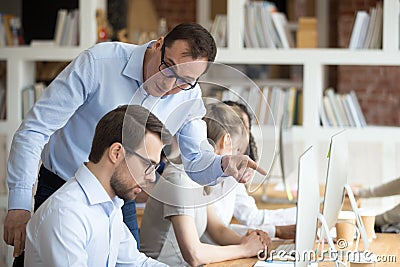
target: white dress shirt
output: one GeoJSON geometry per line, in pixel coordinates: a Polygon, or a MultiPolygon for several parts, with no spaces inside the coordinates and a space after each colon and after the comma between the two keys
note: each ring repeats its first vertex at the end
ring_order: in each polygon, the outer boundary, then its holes
{"type": "MultiPolygon", "coordinates": [[[[259,209],[258,208],[253,197],[249,196],[244,184],[240,184],[232,177],[228,177],[221,183],[215,185],[213,190],[221,192],[224,196],[212,204],[216,212],[223,223],[228,226],[230,223],[233,217],[246,227],[242,227],[235,225],[230,225],[231,228],[240,234],[244,234],[249,229],[260,229],[268,233],[271,237],[275,237],[275,226],[280,225],[290,225],[296,223],[296,208],[279,209],[275,210],[259,209]]],[[[204,242],[213,243],[208,236],[204,235],[202,239],[204,242]]]]}
{"type": "Polygon", "coordinates": [[[104,266],[167,266],[146,256],[138,251],[136,247],[136,241],[123,221],[121,209],[124,201],[117,197],[111,199],[101,184],[85,165],[81,165],[74,178],[69,179],[66,183],[47,200],[41,206],[34,214],[27,226],[27,235],[25,253],[25,266],[29,267],[44,266],[91,266],[95,267],[104,266]]]}

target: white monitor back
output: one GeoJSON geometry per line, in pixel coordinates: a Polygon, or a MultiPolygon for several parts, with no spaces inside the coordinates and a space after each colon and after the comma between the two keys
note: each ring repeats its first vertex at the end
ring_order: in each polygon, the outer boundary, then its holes
{"type": "Polygon", "coordinates": [[[314,250],[317,227],[317,222],[319,211],[320,200],[319,185],[315,170],[316,166],[314,161],[315,157],[313,147],[310,147],[300,156],[298,164],[298,184],[297,207],[296,241],[295,249],[298,254],[296,258],[295,267],[303,267],[308,266],[309,260],[303,255],[307,255],[306,251],[308,252],[314,250]]]}
{"type": "Polygon", "coordinates": [[[329,152],[330,156],[329,156],[326,180],[325,194],[324,196],[323,215],[330,230],[335,225],[340,211],[342,207],[344,198],[344,188],[347,183],[348,167],[348,149],[346,136],[346,132],[342,131],[331,137],[329,152]]]}

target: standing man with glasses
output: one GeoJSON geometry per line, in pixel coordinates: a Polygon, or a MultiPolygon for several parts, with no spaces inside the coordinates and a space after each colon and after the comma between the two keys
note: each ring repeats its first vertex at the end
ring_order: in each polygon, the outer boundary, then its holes
{"type": "MultiPolygon", "coordinates": [[[[197,83],[199,77],[205,73],[209,63],[214,61],[216,54],[216,45],[210,33],[200,25],[193,23],[185,23],[177,26],[165,36],[141,46],[116,42],[100,43],[84,51],[55,78],[29,112],[14,136],[9,157],[7,179],[9,190],[8,212],[4,224],[4,239],[7,244],[14,246],[14,256],[20,255],[24,249],[26,224],[31,216],[32,200],[32,191],[36,178],[39,161],[43,161],[38,176],[38,185],[35,197],[35,210],[68,179],[74,175],[80,164],[88,159],[90,148],[90,141],[93,136],[95,126],[102,116],[119,105],[131,103],[145,107],[158,117],[172,134],[177,136],[185,169],[193,180],[203,185],[215,183],[218,177],[224,175],[233,176],[240,182],[246,182],[251,178],[253,168],[266,175],[264,170],[246,156],[217,156],[207,141],[206,126],[201,119],[206,112],[201,97],[201,90],[197,83]]],[[[135,200],[126,200],[122,209],[125,222],[139,243],[135,200]]]]}
{"type": "Polygon", "coordinates": [[[138,251],[136,241],[123,221],[121,209],[124,199],[134,199],[148,183],[155,180],[155,171],[160,160],[160,155],[163,143],[170,143],[172,138],[158,119],[145,108],[135,105],[129,106],[125,105],[109,112],[98,123],[95,131],[88,162],[81,164],[75,174],[36,211],[27,226],[27,236],[25,256],[25,265],[34,267],[38,266],[116,266],[120,264],[126,266],[167,266],[146,256],[138,251]]]}

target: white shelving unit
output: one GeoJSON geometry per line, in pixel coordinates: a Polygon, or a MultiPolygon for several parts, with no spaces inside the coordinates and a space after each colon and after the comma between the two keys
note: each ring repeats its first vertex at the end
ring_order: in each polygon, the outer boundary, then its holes
{"type": "Polygon", "coordinates": [[[79,46],[69,47],[32,47],[28,46],[8,47],[4,47],[0,48],[0,61],[6,61],[7,65],[7,76],[6,80],[7,100],[7,119],[0,122],[0,134],[7,134],[8,142],[8,148],[10,148],[11,139],[13,134],[21,122],[22,115],[21,112],[21,90],[26,86],[35,82],[35,61],[71,61],[83,50],[95,44],[97,38],[96,9],[99,8],[106,9],[106,0],[79,0],[80,17],[79,25],[79,46]]]}
{"type": "MultiPolygon", "coordinates": [[[[22,113],[21,93],[23,88],[35,82],[35,61],[71,61],[82,51],[88,48],[96,43],[97,37],[96,10],[98,8],[107,9],[106,0],[79,0],[79,46],[69,47],[32,47],[28,46],[10,47],[0,47],[0,61],[6,62],[6,68],[7,74],[6,79],[7,101],[7,115],[6,120],[0,121],[0,135],[6,136],[7,150],[9,152],[13,135],[21,123],[22,113]]],[[[0,194],[0,209],[7,209],[7,195],[0,194]]],[[[10,247],[7,258],[8,262],[4,263],[0,261],[0,265],[6,264],[7,266],[11,266],[12,256],[10,247]]],[[[1,220],[0,224],[2,233],[3,227],[3,223],[1,220]]],[[[0,253],[3,253],[2,248],[0,253]]]]}
{"type": "MultiPolygon", "coordinates": [[[[303,66],[303,126],[295,126],[290,130],[295,149],[293,151],[293,160],[295,161],[302,151],[310,145],[319,146],[319,152],[318,159],[320,180],[322,181],[326,174],[326,160],[320,161],[326,157],[330,136],[340,130],[340,128],[324,128],[320,126],[319,111],[326,79],[326,67],[330,65],[353,65],[400,66],[399,37],[399,0],[385,0],[383,7],[383,48],[378,50],[355,50],[331,48],[311,49],[275,49],[245,48],[243,40],[244,24],[244,6],[247,0],[227,0],[227,47],[218,49],[216,61],[220,63],[233,64],[299,65],[303,66]]],[[[400,168],[394,163],[400,159],[400,127],[379,127],[369,126],[363,129],[347,128],[349,150],[350,170],[349,181],[362,184],[367,183],[371,184],[378,183],[384,180],[393,178],[400,173],[400,168]]],[[[260,162],[268,165],[272,147],[269,126],[261,126],[260,131],[255,130],[255,137],[263,153],[260,162]]],[[[200,3],[197,5],[202,7],[200,14],[206,15],[206,5],[200,3]]]]}

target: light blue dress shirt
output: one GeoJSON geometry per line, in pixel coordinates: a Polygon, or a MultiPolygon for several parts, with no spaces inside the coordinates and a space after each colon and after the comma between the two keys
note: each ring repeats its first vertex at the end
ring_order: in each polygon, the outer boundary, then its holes
{"type": "Polygon", "coordinates": [[[9,157],[7,179],[9,190],[9,197],[8,208],[31,210],[32,202],[32,188],[36,179],[39,160],[41,159],[46,168],[66,180],[74,175],[81,162],[87,161],[96,124],[104,114],[121,105],[128,104],[136,104],[144,106],[158,117],[172,134],[177,134],[185,169],[193,180],[201,184],[210,184],[223,174],[221,168],[221,157],[214,154],[213,149],[208,143],[205,122],[201,120],[205,113],[205,108],[201,98],[201,91],[199,85],[188,91],[182,91],[177,94],[160,98],[149,95],[141,86],[143,82],[143,61],[145,52],[151,43],[140,46],[116,42],[98,44],[83,52],[70,64],[65,68],[43,93],[40,98],[29,112],[14,136],[9,157]]]}
{"type": "Polygon", "coordinates": [[[124,202],[118,196],[111,199],[98,180],[85,165],[81,165],[74,178],[71,179],[50,197],[34,214],[27,226],[27,235],[25,251],[25,266],[33,267],[40,266],[91,266],[95,267],[102,266],[166,266],[166,265],[148,257],[136,249],[136,241],[123,221],[121,208],[124,202]]]}

